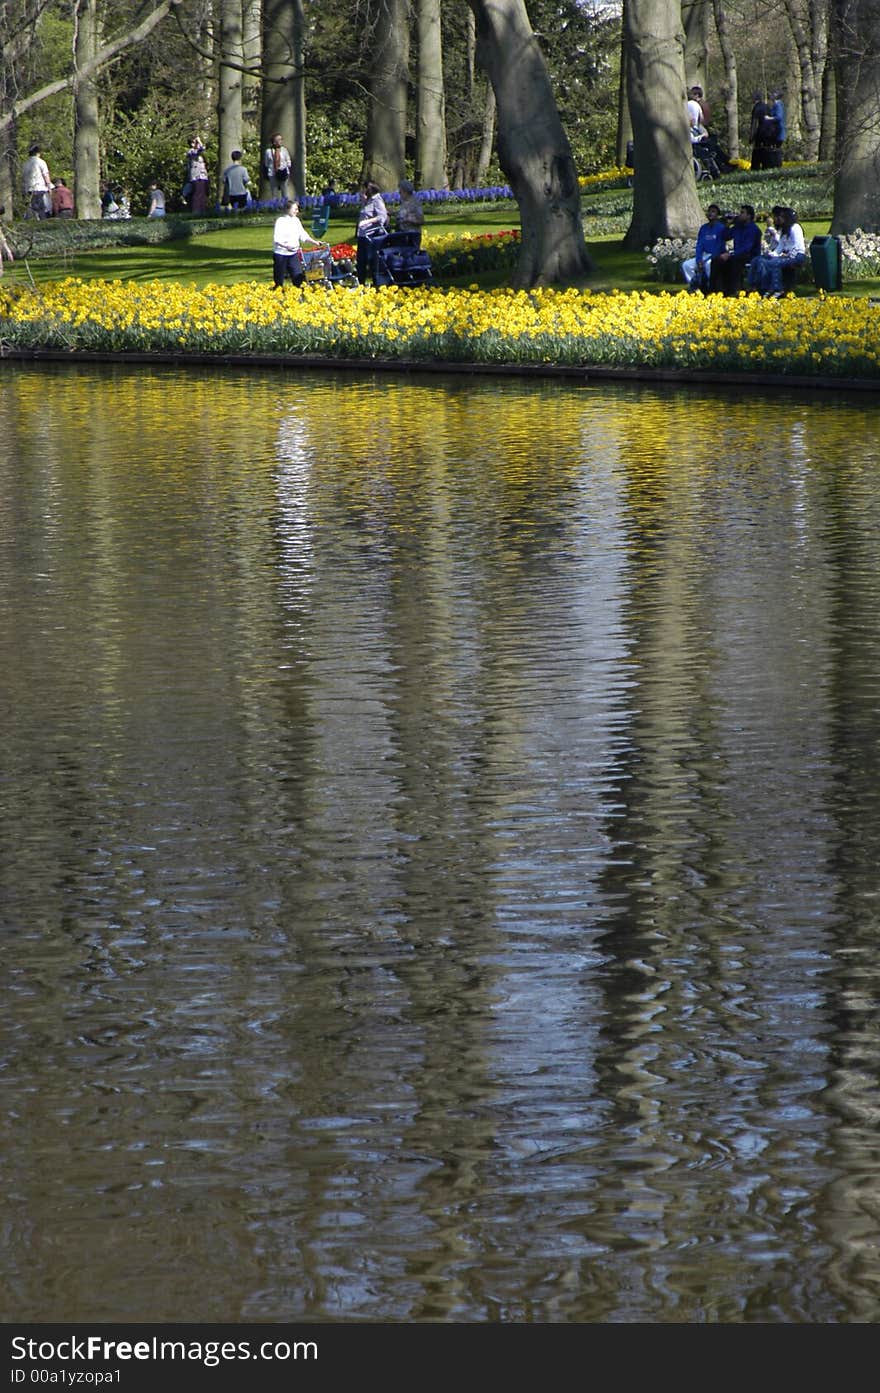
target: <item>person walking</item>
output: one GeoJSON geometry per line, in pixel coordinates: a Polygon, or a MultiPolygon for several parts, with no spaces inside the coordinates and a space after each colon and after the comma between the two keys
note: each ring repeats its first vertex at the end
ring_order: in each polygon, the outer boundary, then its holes
{"type": "Polygon", "coordinates": [[[302,285],[305,279],[305,264],[302,249],[307,242],[317,247],[327,246],[307,232],[299,217],[299,203],[294,199],[285,201],[284,210],[275,222],[273,230],[273,278],[275,288],[284,291],[285,281],[289,278],[297,289],[302,285]]]}
{"type": "Polygon", "coordinates": [[[42,156],[40,143],[33,143],[29,148],[28,158],[24,162],[22,169],[23,190],[27,204],[26,217],[41,219],[49,217],[52,211],[51,200],[53,185],[48,166],[42,156]]]}
{"type": "Polygon", "coordinates": [[[359,212],[356,233],[356,267],[358,282],[364,284],[375,263],[375,240],[387,233],[389,225],[388,211],[377,184],[368,180],[363,186],[363,200],[359,212]]]}
{"type": "Polygon", "coordinates": [[[237,149],[231,152],[231,164],[223,171],[223,203],[227,204],[237,211],[243,210],[247,205],[249,194],[250,178],[247,170],[242,163],[242,151],[237,149]]]}
{"type": "Polygon", "coordinates": [[[286,189],[292,166],[292,161],[290,153],[283,143],[281,134],[277,133],[272,137],[270,144],[264,152],[263,161],[264,172],[269,184],[271,196],[282,199],[286,193],[286,189]]]}

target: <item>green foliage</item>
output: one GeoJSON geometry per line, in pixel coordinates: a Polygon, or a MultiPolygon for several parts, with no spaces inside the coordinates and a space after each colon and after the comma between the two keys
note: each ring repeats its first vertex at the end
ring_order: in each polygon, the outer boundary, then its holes
{"type": "Polygon", "coordinates": [[[359,183],[363,157],[362,141],[349,126],[337,121],[330,109],[318,109],[307,113],[307,168],[306,193],[319,194],[330,180],[334,181],[338,191],[344,191],[349,185],[359,183]]]}

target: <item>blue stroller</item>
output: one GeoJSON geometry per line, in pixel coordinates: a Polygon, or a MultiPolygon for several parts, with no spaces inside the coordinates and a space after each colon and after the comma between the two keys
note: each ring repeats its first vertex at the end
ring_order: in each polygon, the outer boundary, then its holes
{"type": "Polygon", "coordinates": [[[421,235],[419,231],[395,231],[373,240],[374,247],[373,276],[374,284],[378,286],[388,285],[413,286],[433,284],[433,277],[429,255],[420,248],[421,235]]]}

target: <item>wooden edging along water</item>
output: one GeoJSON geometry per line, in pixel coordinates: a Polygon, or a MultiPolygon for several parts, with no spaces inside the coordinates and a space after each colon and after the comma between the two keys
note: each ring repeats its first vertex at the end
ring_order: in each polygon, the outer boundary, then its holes
{"type": "Polygon", "coordinates": [[[880,391],[880,379],[845,378],[833,379],[803,374],[771,374],[690,369],[537,363],[489,364],[441,360],[349,359],[313,355],[174,352],[98,351],[22,348],[0,345],[0,361],[96,363],[182,367],[203,366],[292,370],[399,373],[405,375],[429,374],[559,379],[580,382],[605,381],[663,383],[679,386],[719,385],[773,391],[782,388],[817,391],[826,394],[880,391]]]}

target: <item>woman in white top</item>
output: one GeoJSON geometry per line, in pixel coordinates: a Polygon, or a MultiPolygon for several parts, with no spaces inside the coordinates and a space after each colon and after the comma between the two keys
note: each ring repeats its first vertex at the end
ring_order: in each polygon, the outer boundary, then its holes
{"type": "Polygon", "coordinates": [[[302,248],[307,242],[317,247],[326,245],[313,237],[305,229],[299,217],[299,206],[297,200],[287,200],[285,210],[275,221],[273,232],[273,275],[275,287],[283,290],[287,277],[297,287],[301,286],[305,278],[305,266],[302,248]]]}

